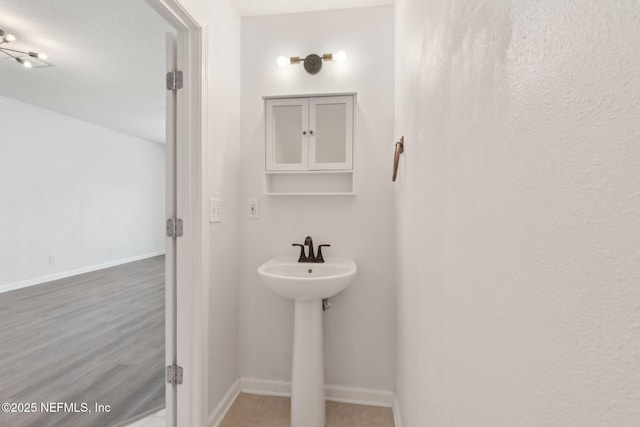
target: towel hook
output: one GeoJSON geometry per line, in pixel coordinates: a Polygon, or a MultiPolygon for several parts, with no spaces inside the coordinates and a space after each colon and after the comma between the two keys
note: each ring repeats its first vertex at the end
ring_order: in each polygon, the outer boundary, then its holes
{"type": "Polygon", "coordinates": [[[392,181],[395,182],[396,180],[399,162],[399,160],[400,154],[404,152],[404,137],[402,136],[400,140],[401,141],[396,142],[395,146],[395,150],[393,166],[393,172],[392,181]]]}

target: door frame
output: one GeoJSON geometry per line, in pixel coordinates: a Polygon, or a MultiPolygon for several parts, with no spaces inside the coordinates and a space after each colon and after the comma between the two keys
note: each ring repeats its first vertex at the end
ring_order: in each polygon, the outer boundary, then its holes
{"type": "MultiPolygon", "coordinates": [[[[177,217],[183,220],[183,234],[176,242],[176,306],[177,364],[183,368],[183,384],[177,386],[177,407],[173,408],[177,415],[177,426],[205,427],[208,422],[208,348],[209,316],[208,263],[204,262],[208,257],[208,246],[205,211],[206,189],[204,175],[205,168],[207,131],[206,124],[207,50],[206,28],[200,25],[185,9],[178,0],[145,0],[148,4],[175,28],[177,33],[177,66],[184,74],[184,86],[176,93],[176,183],[177,217]]],[[[167,426],[173,426],[173,420],[168,418],[167,426]]]]}

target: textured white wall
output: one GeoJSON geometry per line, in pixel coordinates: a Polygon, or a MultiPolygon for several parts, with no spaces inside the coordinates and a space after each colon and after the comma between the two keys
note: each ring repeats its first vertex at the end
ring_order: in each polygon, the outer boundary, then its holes
{"type": "Polygon", "coordinates": [[[290,243],[303,241],[306,235],[311,235],[316,243],[331,243],[325,255],[354,257],[358,265],[358,279],[349,289],[332,299],[333,306],[324,316],[326,383],[393,390],[395,383],[394,213],[390,169],[393,145],[393,11],[390,7],[245,18],[242,25],[242,138],[244,187],[242,205],[250,198],[261,198],[261,219],[248,221],[244,210],[240,281],[240,375],[266,379],[290,380],[294,303],[268,291],[258,279],[256,268],[271,257],[298,254],[290,243]],[[357,197],[262,197],[264,173],[264,111],[262,95],[272,95],[348,92],[357,91],[355,155],[357,197]],[[327,63],[317,76],[308,75],[300,65],[280,68],[275,64],[278,56],[333,52],[341,49],[347,51],[349,58],[345,64],[327,63]]]}
{"type": "MultiPolygon", "coordinates": [[[[230,387],[238,377],[238,279],[240,248],[240,184],[241,180],[240,133],[240,51],[241,21],[231,1],[182,0],[181,3],[206,31],[206,45],[208,60],[208,85],[205,98],[208,118],[207,125],[208,138],[206,148],[208,155],[205,186],[208,197],[222,200],[222,222],[209,224],[209,280],[210,285],[209,352],[208,380],[209,390],[209,414],[215,410],[230,387]]],[[[205,217],[210,218],[207,211],[205,217]]],[[[205,204],[208,208],[208,199],[205,204]]]]}
{"type": "Polygon", "coordinates": [[[240,54],[241,20],[229,1],[220,1],[209,4],[211,20],[208,26],[209,46],[209,80],[208,85],[209,113],[209,196],[222,200],[222,222],[210,224],[210,297],[211,303],[209,356],[210,354],[209,389],[210,412],[214,410],[228,389],[238,377],[238,276],[239,270],[241,213],[245,212],[240,209],[241,157],[240,132],[240,54]]]}
{"type": "Polygon", "coordinates": [[[640,415],[640,135],[640,4],[636,0],[528,1],[396,0],[396,133],[406,135],[406,149],[397,188],[399,296],[398,391],[404,426],[569,426],[637,425],[640,415]]]}
{"type": "Polygon", "coordinates": [[[0,115],[2,122],[0,145],[0,194],[2,198],[0,221],[5,224],[0,251],[0,285],[9,285],[148,254],[164,250],[165,149],[162,145],[8,98],[0,97],[0,115]],[[55,255],[55,263],[49,263],[49,255],[55,255]]]}

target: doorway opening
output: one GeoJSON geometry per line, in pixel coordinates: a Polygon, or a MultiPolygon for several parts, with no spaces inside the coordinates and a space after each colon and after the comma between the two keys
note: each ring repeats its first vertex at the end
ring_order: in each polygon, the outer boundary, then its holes
{"type": "MultiPolygon", "coordinates": [[[[0,7],[0,28],[16,33],[16,44],[41,45],[53,67],[41,70],[25,70],[3,61],[0,103],[7,125],[3,128],[15,136],[2,139],[4,196],[8,202],[4,220],[15,225],[16,236],[5,240],[0,280],[0,314],[4,327],[0,389],[4,402],[34,402],[37,412],[0,414],[0,424],[31,425],[37,414],[44,424],[117,425],[163,407],[165,399],[165,271],[176,272],[175,266],[165,266],[165,195],[175,184],[165,185],[164,109],[165,33],[177,31],[144,2],[89,2],[82,0],[63,0],[64,6],[9,0],[0,7]],[[145,88],[154,84],[159,97],[145,101],[145,88]],[[156,73],[136,81],[150,63],[156,73]],[[126,64],[125,73],[114,72],[114,64],[126,64]],[[117,36],[128,39],[125,47],[117,36]],[[151,56],[159,46],[160,56],[151,56]]],[[[172,309],[176,292],[170,293],[172,309]]],[[[175,262],[175,249],[169,254],[175,262]]]]}

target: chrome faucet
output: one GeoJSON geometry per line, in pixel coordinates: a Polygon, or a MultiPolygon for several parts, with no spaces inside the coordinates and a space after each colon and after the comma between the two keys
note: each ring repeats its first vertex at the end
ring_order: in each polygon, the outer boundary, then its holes
{"type": "Polygon", "coordinates": [[[322,253],[322,247],[330,247],[330,244],[323,244],[318,246],[318,253],[316,257],[313,246],[313,241],[310,235],[305,238],[304,244],[300,244],[292,243],[292,246],[298,246],[301,248],[299,257],[298,262],[313,263],[325,263],[322,253]],[[308,257],[305,253],[305,246],[309,246],[308,257]]]}

